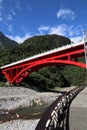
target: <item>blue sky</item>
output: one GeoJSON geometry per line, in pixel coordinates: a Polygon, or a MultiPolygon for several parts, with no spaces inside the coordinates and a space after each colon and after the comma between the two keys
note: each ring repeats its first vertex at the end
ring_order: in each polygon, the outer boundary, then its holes
{"type": "Polygon", "coordinates": [[[36,35],[51,34],[56,34],[65,36],[69,38],[73,41],[78,41],[82,38],[83,32],[83,31],[87,29],[87,0],[0,0],[0,31],[2,31],[5,35],[14,40],[15,40],[20,43],[24,41],[24,40],[28,38],[36,35]]]}

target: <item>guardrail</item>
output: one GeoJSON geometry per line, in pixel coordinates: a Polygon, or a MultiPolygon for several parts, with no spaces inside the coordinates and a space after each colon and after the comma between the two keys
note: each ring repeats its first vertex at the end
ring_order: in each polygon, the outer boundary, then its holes
{"type": "Polygon", "coordinates": [[[61,96],[58,97],[48,108],[44,113],[42,117],[37,125],[35,130],[69,130],[69,112],[70,108],[69,110],[71,104],[73,100],[77,95],[79,92],[80,94],[80,90],[81,91],[86,87],[78,87],[74,89],[73,89],[70,91],[66,92],[61,96]]]}

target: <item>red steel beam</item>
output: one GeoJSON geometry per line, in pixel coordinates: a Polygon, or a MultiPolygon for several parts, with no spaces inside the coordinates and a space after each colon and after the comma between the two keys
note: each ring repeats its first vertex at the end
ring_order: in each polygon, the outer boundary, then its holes
{"type": "Polygon", "coordinates": [[[84,48],[84,44],[82,44],[77,46],[76,46],[63,50],[56,52],[51,53],[37,58],[29,60],[30,61],[25,61],[21,63],[16,64],[5,68],[2,68],[2,72],[6,77],[8,81],[12,84],[17,84],[21,83],[23,79],[31,73],[39,69],[40,68],[51,65],[55,65],[57,64],[61,65],[59,64],[69,65],[80,66],[78,67],[86,68],[86,64],[81,62],[78,62],[76,59],[80,57],[84,57],[85,55],[84,48]]]}

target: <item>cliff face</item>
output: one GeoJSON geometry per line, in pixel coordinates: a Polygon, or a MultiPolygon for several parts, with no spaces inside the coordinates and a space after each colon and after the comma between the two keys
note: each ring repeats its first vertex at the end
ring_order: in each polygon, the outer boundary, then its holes
{"type": "Polygon", "coordinates": [[[18,44],[16,41],[12,40],[7,37],[0,31],[0,49],[9,47],[10,46],[14,46],[18,44]]]}

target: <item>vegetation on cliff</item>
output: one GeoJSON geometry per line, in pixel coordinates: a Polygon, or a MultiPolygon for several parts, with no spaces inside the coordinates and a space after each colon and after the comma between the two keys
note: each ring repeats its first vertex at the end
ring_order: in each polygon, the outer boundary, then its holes
{"type": "MultiPolygon", "coordinates": [[[[36,72],[34,72],[27,77],[22,84],[27,84],[31,86],[46,88],[63,87],[65,87],[73,85],[80,85],[87,84],[86,77],[87,75],[85,69],[80,68],[78,67],[66,65],[67,66],[59,65],[55,65],[57,66],[52,66],[46,67],[41,69],[36,72]]],[[[1,49],[0,52],[0,65],[3,66],[3,65],[11,63],[28,57],[44,52],[58,47],[63,46],[67,44],[70,44],[71,41],[67,38],[63,36],[53,35],[45,35],[41,36],[35,36],[24,41],[24,43],[18,44],[13,47],[13,46],[8,47],[10,48],[5,49],[1,49]]],[[[4,81],[2,77],[2,75],[0,79],[2,81],[4,81]]],[[[80,59],[83,60],[85,59],[80,59]]]]}

